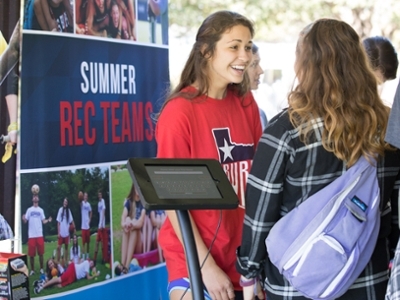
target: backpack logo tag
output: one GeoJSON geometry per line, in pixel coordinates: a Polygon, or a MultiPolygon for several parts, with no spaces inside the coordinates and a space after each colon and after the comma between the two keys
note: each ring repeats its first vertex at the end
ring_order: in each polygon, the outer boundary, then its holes
{"type": "Polygon", "coordinates": [[[351,203],[352,202],[364,212],[365,212],[368,207],[365,203],[356,196],[355,196],[351,199],[351,203]]]}

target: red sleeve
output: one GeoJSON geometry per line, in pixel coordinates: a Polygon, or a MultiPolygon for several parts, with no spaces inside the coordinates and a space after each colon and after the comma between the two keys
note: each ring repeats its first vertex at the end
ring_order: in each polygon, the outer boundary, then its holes
{"type": "Polygon", "coordinates": [[[165,107],[161,113],[156,126],[156,133],[155,133],[157,144],[157,158],[191,158],[190,143],[190,118],[182,107],[181,108],[178,101],[171,100],[165,107]]]}
{"type": "Polygon", "coordinates": [[[251,127],[255,129],[253,130],[254,136],[254,143],[255,148],[257,147],[260,137],[261,139],[262,131],[262,127],[260,117],[259,109],[258,105],[255,100],[253,95],[250,91],[246,97],[251,100],[251,106],[250,123],[249,123],[251,127]]]}

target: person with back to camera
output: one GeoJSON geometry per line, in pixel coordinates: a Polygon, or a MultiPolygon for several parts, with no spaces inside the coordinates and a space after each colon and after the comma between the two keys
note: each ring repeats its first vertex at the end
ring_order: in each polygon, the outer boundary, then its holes
{"type": "MultiPolygon", "coordinates": [[[[400,126],[400,83],[399,83],[395,94],[393,102],[391,111],[389,117],[388,126],[386,131],[385,140],[387,142],[399,149],[400,149],[400,138],[398,133],[400,126]]],[[[390,276],[385,297],[385,300],[400,300],[400,239],[395,250],[395,254],[393,260],[391,264],[390,276]]],[[[392,45],[392,49],[388,45],[389,41],[385,40],[386,41],[379,44],[386,44],[386,50],[378,53],[389,57],[389,59],[384,58],[387,63],[392,62],[391,67],[396,66],[396,70],[392,71],[392,75],[393,73],[395,79],[398,65],[397,54],[392,45]]],[[[364,45],[365,47],[365,40],[364,45]]]]}
{"type": "MultiPolygon", "coordinates": [[[[386,141],[400,150],[400,138],[399,134],[400,122],[400,83],[399,83],[395,94],[393,103],[389,118],[388,125],[385,137],[385,141],[386,141]]],[[[393,260],[391,264],[390,276],[385,297],[385,300],[400,300],[400,238],[395,249],[395,254],[393,260]]]]}
{"type": "MultiPolygon", "coordinates": [[[[218,11],[207,17],[199,28],[194,45],[181,75],[180,82],[165,101],[158,118],[156,129],[156,139],[158,147],[157,158],[209,158],[216,159],[221,163],[241,202],[237,209],[227,210],[193,210],[189,211],[203,279],[205,299],[241,299],[242,289],[239,283],[239,277],[234,264],[236,247],[240,244],[241,230],[244,214],[244,190],[256,147],[262,132],[258,107],[250,91],[249,80],[246,71],[252,59],[252,40],[254,33],[252,22],[238,13],[227,11],[218,11]]],[[[176,211],[167,211],[167,217],[160,231],[159,240],[165,258],[169,279],[168,291],[171,299],[192,299],[183,242],[176,211]]]]}
{"type": "Polygon", "coordinates": [[[337,299],[365,300],[384,299],[388,275],[389,250],[394,249],[399,235],[398,226],[391,226],[398,221],[397,200],[399,195],[400,173],[400,153],[384,141],[389,111],[380,98],[377,89],[377,80],[371,68],[358,36],[354,29],[344,22],[332,19],[319,19],[302,30],[297,43],[296,54],[295,71],[298,82],[289,94],[288,99],[289,107],[271,119],[258,146],[248,181],[246,192],[246,213],[241,246],[237,250],[237,270],[242,274],[241,279],[244,289],[245,300],[253,299],[253,289],[258,277],[262,277],[268,300],[283,299],[307,299],[294,289],[270,261],[265,246],[265,240],[274,224],[287,213],[318,191],[340,176],[362,156],[372,161],[376,157],[381,206],[381,228],[374,252],[367,266],[346,293],[337,299]]]}
{"type": "MultiPolygon", "coordinates": [[[[261,59],[259,53],[259,49],[257,45],[253,43],[252,48],[253,58],[247,70],[249,77],[250,82],[250,86],[252,90],[257,90],[260,83],[260,76],[265,73],[260,65],[260,61],[261,59]]],[[[268,122],[267,119],[265,112],[260,108],[259,107],[262,129],[264,130],[268,122]]]]}
{"type": "Polygon", "coordinates": [[[396,51],[389,39],[385,37],[381,36],[376,36],[363,39],[363,45],[367,53],[370,62],[374,71],[378,79],[378,83],[382,84],[387,81],[395,79],[397,75],[397,71],[399,63],[396,51]]]}

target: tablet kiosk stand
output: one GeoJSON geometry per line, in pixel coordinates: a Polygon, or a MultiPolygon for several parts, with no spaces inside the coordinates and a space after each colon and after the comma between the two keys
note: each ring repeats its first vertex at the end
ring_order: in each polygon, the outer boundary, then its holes
{"type": "Polygon", "coordinates": [[[193,298],[195,300],[204,300],[203,285],[203,281],[202,283],[198,254],[191,224],[188,211],[186,210],[178,210],[176,211],[182,235],[189,272],[190,285],[191,287],[193,298]]]}
{"type": "MultiPolygon", "coordinates": [[[[192,209],[234,209],[238,207],[239,200],[221,165],[218,160],[212,159],[173,159],[129,158],[127,166],[145,208],[150,210],[159,209],[176,211],[182,237],[189,274],[190,284],[192,294],[194,300],[204,300],[204,285],[202,281],[198,254],[188,211],[192,209]],[[210,176],[218,190],[218,196],[210,191],[206,196],[201,198],[192,196],[176,198],[163,195],[161,199],[156,191],[147,167],[153,167],[156,166],[156,170],[150,168],[153,175],[158,172],[154,183],[157,182],[160,176],[169,176],[175,172],[181,176],[184,185],[188,175],[199,176],[210,176]],[[168,199],[171,201],[164,201],[168,199]]],[[[187,185],[188,193],[191,186],[187,185]]],[[[174,180],[180,180],[175,177],[174,180]]]]}

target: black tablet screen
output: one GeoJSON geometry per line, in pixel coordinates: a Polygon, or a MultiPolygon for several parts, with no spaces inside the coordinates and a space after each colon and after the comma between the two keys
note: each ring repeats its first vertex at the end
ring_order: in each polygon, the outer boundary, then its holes
{"type": "Polygon", "coordinates": [[[168,166],[146,165],[146,170],[148,173],[151,182],[157,194],[160,199],[220,199],[221,195],[207,167],[205,166],[184,166],[180,165],[174,166],[168,166]]]}

